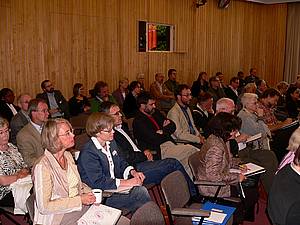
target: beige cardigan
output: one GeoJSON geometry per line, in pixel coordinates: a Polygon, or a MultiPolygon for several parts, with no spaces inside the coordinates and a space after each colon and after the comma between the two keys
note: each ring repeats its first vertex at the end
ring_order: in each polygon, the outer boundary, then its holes
{"type": "Polygon", "coordinates": [[[41,158],[36,164],[33,171],[33,176],[34,188],[36,197],[35,202],[35,209],[34,224],[53,225],[59,225],[65,213],[77,211],[81,214],[82,206],[80,194],[85,193],[90,191],[90,188],[85,185],[86,184],[81,183],[80,176],[72,156],[69,152],[65,152],[64,155],[68,164],[68,168],[73,170],[77,177],[80,182],[78,184],[78,195],[74,197],[69,197],[68,190],[68,184],[67,171],[62,169],[54,157],[49,151],[45,150],[44,154],[41,158]]]}

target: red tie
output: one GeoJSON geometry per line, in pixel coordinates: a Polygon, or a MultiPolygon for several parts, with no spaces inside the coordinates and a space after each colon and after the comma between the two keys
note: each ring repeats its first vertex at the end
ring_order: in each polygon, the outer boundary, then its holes
{"type": "Polygon", "coordinates": [[[159,126],[152,116],[146,115],[155,126],[157,129],[158,130],[160,130],[160,127],[159,126]]]}

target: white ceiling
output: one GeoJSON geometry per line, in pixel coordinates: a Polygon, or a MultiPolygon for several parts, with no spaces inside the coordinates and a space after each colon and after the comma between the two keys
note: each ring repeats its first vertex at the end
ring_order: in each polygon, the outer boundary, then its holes
{"type": "Polygon", "coordinates": [[[265,4],[269,4],[284,3],[299,2],[300,2],[300,0],[245,0],[247,1],[260,3],[265,4]]]}

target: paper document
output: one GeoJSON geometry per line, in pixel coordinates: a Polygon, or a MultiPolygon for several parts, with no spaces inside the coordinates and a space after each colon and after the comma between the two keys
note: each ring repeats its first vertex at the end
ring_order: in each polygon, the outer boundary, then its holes
{"type": "Polygon", "coordinates": [[[133,187],[131,186],[128,186],[124,187],[119,187],[116,189],[112,189],[104,190],[105,192],[112,193],[128,194],[133,187]]]}
{"type": "Polygon", "coordinates": [[[286,129],[293,126],[299,125],[299,120],[296,120],[292,122],[281,127],[279,128],[282,129],[286,129]]]}
{"type": "Polygon", "coordinates": [[[265,168],[260,166],[253,163],[248,163],[243,165],[247,166],[247,172],[243,172],[244,175],[247,176],[251,176],[262,173],[266,172],[265,168]]]}
{"type": "Polygon", "coordinates": [[[80,225],[87,225],[91,224],[96,225],[115,225],[120,217],[121,215],[121,210],[110,207],[101,204],[99,205],[92,205],[84,215],[78,220],[77,224],[80,225]]]}
{"type": "Polygon", "coordinates": [[[248,138],[247,137],[246,143],[254,141],[262,137],[262,133],[258,133],[258,134],[252,136],[248,138]]]}

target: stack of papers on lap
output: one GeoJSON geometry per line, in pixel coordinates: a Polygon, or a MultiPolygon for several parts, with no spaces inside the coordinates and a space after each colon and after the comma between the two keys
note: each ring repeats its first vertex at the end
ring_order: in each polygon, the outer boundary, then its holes
{"type": "Polygon", "coordinates": [[[247,137],[246,143],[254,141],[262,137],[262,133],[258,133],[258,134],[252,136],[248,138],[247,137]]]}
{"type": "Polygon", "coordinates": [[[128,187],[119,187],[116,189],[112,189],[104,190],[105,192],[112,193],[127,194],[129,194],[130,190],[134,187],[130,186],[126,186],[128,187]]]}
{"type": "Polygon", "coordinates": [[[119,219],[121,215],[121,210],[110,207],[101,204],[99,205],[92,205],[84,215],[78,220],[77,224],[80,225],[92,225],[90,224],[97,225],[115,225],[119,219]]]}

